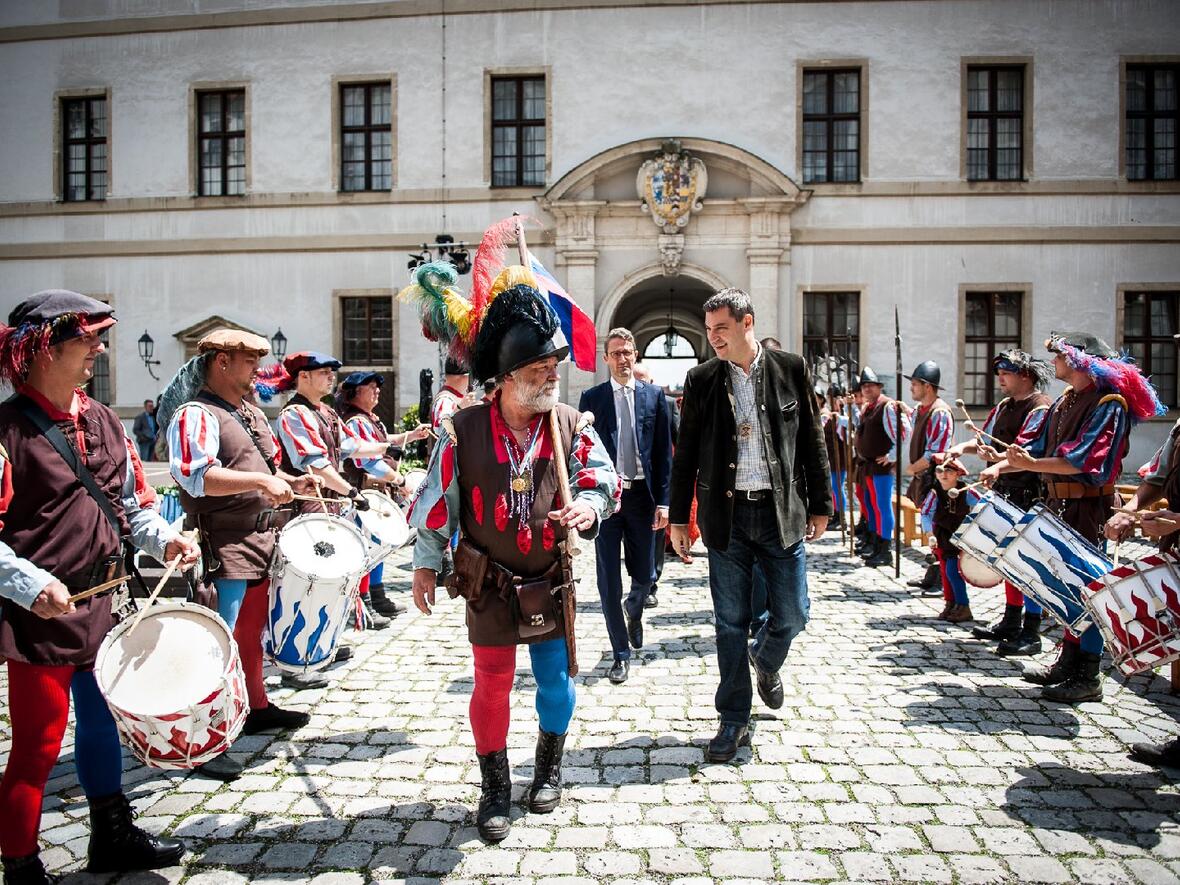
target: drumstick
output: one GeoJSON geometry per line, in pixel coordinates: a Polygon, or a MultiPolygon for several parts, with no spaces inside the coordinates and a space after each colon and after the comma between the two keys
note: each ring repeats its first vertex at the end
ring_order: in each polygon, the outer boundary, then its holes
{"type": "Polygon", "coordinates": [[[1010,444],[1002,441],[980,429],[975,423],[966,409],[963,399],[956,399],[955,404],[963,414],[965,425],[979,435],[991,440],[995,445],[993,446],[999,450],[1007,448],[1010,444]]]}
{"type": "Polygon", "coordinates": [[[948,491],[948,497],[955,499],[965,492],[984,484],[984,480],[980,480],[961,488],[953,488],[948,491]]]}
{"type": "MultiPolygon", "coordinates": [[[[129,637],[137,627],[158,596],[167,581],[175,571],[183,558],[184,553],[178,553],[167,565],[166,569],[145,604],[128,630],[126,635],[129,637]]],[[[193,533],[183,533],[195,541],[200,532],[193,529],[193,533]]]]}
{"type": "Polygon", "coordinates": [[[83,600],[124,583],[130,580],[130,575],[124,575],[73,595],[69,597],[68,602],[73,603],[83,600]]]}

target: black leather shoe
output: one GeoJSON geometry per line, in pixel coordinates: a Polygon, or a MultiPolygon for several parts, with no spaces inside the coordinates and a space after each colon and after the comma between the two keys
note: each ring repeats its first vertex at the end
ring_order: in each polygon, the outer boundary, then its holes
{"type": "Polygon", "coordinates": [[[608,672],[608,680],[613,684],[622,684],[627,680],[629,673],[629,660],[625,659],[617,659],[608,672]]]}
{"type": "Polygon", "coordinates": [[[227,751],[198,766],[196,770],[206,777],[216,780],[227,782],[236,780],[243,772],[244,766],[236,760],[227,751]]]}
{"type": "Polygon", "coordinates": [[[242,734],[247,735],[252,735],[271,730],[292,730],[306,725],[310,719],[309,714],[305,712],[281,709],[272,703],[263,708],[251,710],[247,716],[243,729],[242,734]]]}
{"type": "Polygon", "coordinates": [[[893,553],[889,541],[883,541],[870,556],[866,558],[864,564],[868,567],[875,567],[889,565],[893,565],[893,553]]]}
{"type": "Polygon", "coordinates": [[[750,741],[748,727],[729,724],[722,724],[714,738],[709,743],[705,756],[706,761],[718,763],[728,762],[736,756],[738,748],[749,745],[750,741]]]}
{"type": "Polygon", "coordinates": [[[758,693],[763,702],[771,709],[780,709],[784,702],[784,694],[782,682],[778,673],[763,670],[758,665],[752,649],[749,654],[749,658],[757,678],[757,687],[758,693]]]}
{"type": "Polygon", "coordinates": [[[333,663],[339,663],[347,661],[352,658],[352,647],[348,645],[340,645],[337,649],[333,658],[333,663]]]}
{"type": "Polygon", "coordinates": [[[626,623],[628,639],[630,644],[633,649],[641,649],[643,646],[643,630],[642,615],[634,617],[626,613],[626,623]]]}
{"type": "Polygon", "coordinates": [[[1146,764],[1158,767],[1180,767],[1180,737],[1163,744],[1156,744],[1144,742],[1132,743],[1129,754],[1135,759],[1146,764]]]}
{"type": "Polygon", "coordinates": [[[18,858],[5,857],[1,858],[3,869],[3,879],[4,885],[56,885],[61,881],[61,877],[47,872],[44,867],[38,853],[18,858]]]}
{"type": "Polygon", "coordinates": [[[406,611],[405,607],[395,602],[387,596],[386,591],[383,585],[371,585],[369,589],[369,597],[373,607],[378,613],[388,618],[393,618],[406,611]]]}
{"type": "Polygon", "coordinates": [[[655,589],[653,589],[648,595],[644,603],[644,609],[653,608],[658,605],[658,601],[655,589]]]}

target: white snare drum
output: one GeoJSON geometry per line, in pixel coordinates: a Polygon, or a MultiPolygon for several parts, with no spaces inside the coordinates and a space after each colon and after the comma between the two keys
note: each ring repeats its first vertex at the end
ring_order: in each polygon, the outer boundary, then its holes
{"type": "Polygon", "coordinates": [[[361,493],[370,506],[367,511],[358,509],[355,513],[355,518],[370,540],[370,563],[375,566],[391,553],[405,545],[409,538],[409,528],[402,510],[390,497],[378,491],[370,489],[361,493]]]}
{"type": "Polygon", "coordinates": [[[331,663],[337,642],[349,615],[355,608],[359,585],[367,570],[367,543],[359,528],[349,520],[330,514],[307,514],[291,521],[281,531],[278,543],[281,559],[279,574],[270,584],[268,621],[264,644],[267,653],[279,668],[292,673],[319,669],[331,663]]]}
{"type": "Polygon", "coordinates": [[[106,701],[125,744],[147,766],[171,769],[191,769],[223,753],[240,734],[249,708],[243,669],[230,629],[217,613],[190,602],[159,603],[146,612],[132,633],[133,618],[122,622],[111,629],[98,650],[94,671],[96,682],[106,701]]]}
{"type": "Polygon", "coordinates": [[[1163,666],[1180,658],[1180,557],[1173,553],[1149,555],[1128,565],[1116,568],[1089,584],[1082,598],[1109,646],[1114,664],[1129,675],[1163,666]]]}
{"type": "Polygon", "coordinates": [[[1077,635],[1091,625],[1090,614],[1083,603],[1083,590],[1094,580],[1110,572],[1114,566],[1101,552],[1043,504],[1037,503],[999,544],[993,564],[1006,578],[1049,610],[1077,635]]]}
{"type": "MultiPolygon", "coordinates": [[[[975,505],[952,536],[951,543],[976,559],[981,566],[991,565],[995,555],[995,549],[999,543],[1012,529],[1024,515],[1023,511],[999,494],[991,493],[975,505]]],[[[990,584],[976,584],[976,586],[995,586],[1000,581],[990,584]]],[[[994,575],[996,570],[989,569],[994,575]]]]}
{"type": "Polygon", "coordinates": [[[995,587],[1004,581],[1003,575],[970,553],[964,551],[959,554],[958,562],[960,573],[965,581],[973,586],[981,588],[988,588],[995,587]]]}

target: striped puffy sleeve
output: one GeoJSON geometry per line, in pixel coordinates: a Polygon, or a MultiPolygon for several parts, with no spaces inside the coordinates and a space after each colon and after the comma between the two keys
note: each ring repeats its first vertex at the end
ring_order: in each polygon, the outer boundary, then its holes
{"type": "Polygon", "coordinates": [[[927,535],[933,533],[933,520],[937,507],[938,497],[936,491],[931,489],[927,494],[924,499],[919,512],[920,519],[923,532],[927,535]]]}
{"type": "Polygon", "coordinates": [[[1029,411],[1014,443],[1023,446],[1027,442],[1039,436],[1049,413],[1049,406],[1039,406],[1029,411]]]}
{"type": "Polygon", "coordinates": [[[1176,453],[1178,437],[1180,437],[1180,421],[1176,422],[1162,445],[1154,454],[1150,460],[1139,468],[1138,474],[1144,482],[1157,486],[1163,486],[1170,471],[1176,463],[1176,453]]]}
{"type": "Polygon", "coordinates": [[[928,460],[933,454],[944,452],[951,446],[954,427],[953,416],[948,409],[939,408],[932,412],[926,426],[926,430],[923,457],[928,460]]]}
{"type": "Polygon", "coordinates": [[[1075,438],[1059,446],[1058,452],[1049,454],[1064,458],[1079,472],[1078,480],[1087,484],[1099,486],[1107,484],[1118,477],[1125,452],[1129,425],[1127,409],[1119,401],[1109,401],[1099,405],[1089,417],[1075,438]]]}
{"type": "Polygon", "coordinates": [[[411,500],[407,516],[408,522],[419,530],[414,548],[413,568],[425,568],[440,572],[443,565],[444,551],[459,525],[460,511],[460,492],[457,472],[458,460],[455,455],[455,443],[443,426],[427,468],[427,475],[411,500]]]}
{"type": "Polygon", "coordinates": [[[988,436],[994,435],[995,423],[1001,407],[1008,400],[1005,399],[991,409],[981,428],[982,433],[988,436]]]}
{"type": "Polygon", "coordinates": [[[890,402],[883,408],[883,424],[887,434],[893,445],[887,457],[889,461],[895,463],[897,460],[899,443],[903,443],[910,435],[912,431],[912,424],[910,418],[903,409],[899,409],[895,403],[890,402]],[[899,435],[898,420],[899,415],[901,423],[900,433],[899,435]]]}
{"type": "Polygon", "coordinates": [[[328,448],[322,437],[318,419],[304,406],[296,405],[285,408],[280,414],[278,428],[278,436],[293,465],[301,472],[305,472],[310,468],[323,468],[331,465],[328,455],[328,448]]]}
{"type": "Polygon", "coordinates": [[[192,497],[204,497],[204,474],[210,466],[222,466],[218,457],[220,438],[219,423],[209,411],[194,403],[188,403],[177,410],[168,427],[168,441],[170,456],[170,472],[174,480],[192,497]]]}
{"type": "MultiPolygon", "coordinates": [[[[354,415],[344,423],[345,429],[361,442],[385,442],[386,440],[371,421],[362,415],[354,415]]],[[[395,470],[382,458],[372,457],[370,458],[353,458],[355,465],[378,480],[391,481],[395,470]]]]}
{"type": "Polygon", "coordinates": [[[602,521],[610,517],[618,508],[621,500],[622,482],[601,440],[591,424],[576,428],[568,463],[572,499],[588,502],[598,516],[595,526],[582,535],[588,539],[596,537],[602,521]]]}

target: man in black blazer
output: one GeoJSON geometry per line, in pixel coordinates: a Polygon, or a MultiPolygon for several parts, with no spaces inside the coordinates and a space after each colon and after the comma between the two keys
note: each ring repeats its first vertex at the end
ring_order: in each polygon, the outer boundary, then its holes
{"type": "Polygon", "coordinates": [[[697,520],[708,551],[720,680],[715,699],[721,726],[706,751],[707,761],[728,762],[749,741],[748,726],[752,702],[750,664],[755,668],[760,698],[773,710],[783,706],[783,690],[779,672],[794,637],[805,628],[809,609],[803,541],[822,537],[833,507],[826,451],[809,371],[799,355],[762,347],[755,336],[753,308],[748,293],[732,288],[718,292],[704,303],[706,333],[717,357],[691,369],[686,378],[680,432],[672,470],[670,532],[674,549],[684,562],[691,562],[687,525],[695,489],[698,500],[697,520]],[[754,565],[759,566],[766,577],[768,618],[748,647],[754,565]]]}
{"type": "Polygon", "coordinates": [[[603,353],[612,379],[583,392],[578,409],[594,413],[595,426],[623,482],[621,506],[613,516],[603,522],[596,543],[598,589],[615,660],[607,676],[614,685],[627,680],[631,650],[643,647],[642,614],[648,593],[654,582],[653,546],[656,532],[668,526],[669,480],[672,456],[670,425],[663,388],[633,378],[637,354],[634,337],[626,328],[615,328],[608,333],[603,353]],[[620,546],[632,584],[627,599],[623,601],[620,546]]]}

